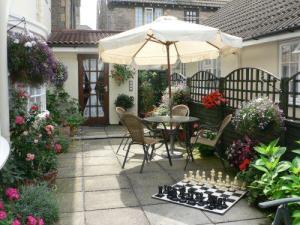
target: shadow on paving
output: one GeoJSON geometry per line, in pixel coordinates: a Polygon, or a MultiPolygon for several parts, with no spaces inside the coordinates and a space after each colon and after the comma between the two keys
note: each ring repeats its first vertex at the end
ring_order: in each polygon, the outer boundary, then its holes
{"type": "MultiPolygon", "coordinates": [[[[79,141],[74,143],[70,152],[60,156],[59,177],[57,181],[58,193],[58,198],[60,202],[62,215],[60,220],[59,225],[138,225],[151,224],[156,225],[211,224],[244,225],[256,225],[265,223],[265,215],[256,209],[248,206],[245,199],[241,200],[238,204],[231,209],[223,216],[165,202],[150,197],[158,191],[158,185],[173,184],[183,178],[184,170],[185,160],[173,160],[173,165],[171,168],[168,161],[160,156],[165,150],[163,148],[159,149],[153,161],[146,163],[142,174],[139,173],[142,162],[143,154],[141,146],[133,146],[130,152],[129,157],[124,169],[120,168],[124,159],[125,151],[121,149],[117,155],[116,152],[120,139],[112,138],[108,139],[79,141]]],[[[189,165],[187,170],[204,170],[208,172],[213,168],[218,171],[224,169],[217,158],[207,158],[199,159],[189,165]]]]}

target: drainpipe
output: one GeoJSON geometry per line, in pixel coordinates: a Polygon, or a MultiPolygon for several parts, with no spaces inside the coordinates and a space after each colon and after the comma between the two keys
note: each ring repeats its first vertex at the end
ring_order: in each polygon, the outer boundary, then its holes
{"type": "Polygon", "coordinates": [[[0,94],[0,119],[1,135],[9,142],[10,135],[9,128],[9,102],[8,85],[8,81],[7,58],[7,26],[9,11],[10,4],[11,0],[1,0],[0,3],[0,59],[0,94]]]}

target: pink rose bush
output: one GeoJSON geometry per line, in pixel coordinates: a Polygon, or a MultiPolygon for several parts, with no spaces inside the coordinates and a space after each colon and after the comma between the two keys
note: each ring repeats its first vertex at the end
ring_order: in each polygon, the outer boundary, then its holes
{"type": "Polygon", "coordinates": [[[20,194],[18,190],[19,189],[13,188],[7,188],[6,191],[6,195],[9,200],[14,201],[21,199],[20,198],[20,194]]]}
{"type": "Polygon", "coordinates": [[[17,116],[15,120],[15,122],[17,125],[21,125],[25,124],[25,118],[22,116],[17,116]]]}

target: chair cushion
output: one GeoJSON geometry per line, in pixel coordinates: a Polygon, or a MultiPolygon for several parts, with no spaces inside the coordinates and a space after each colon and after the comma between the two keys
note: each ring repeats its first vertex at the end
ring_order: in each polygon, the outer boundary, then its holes
{"type": "Polygon", "coordinates": [[[145,144],[150,145],[156,144],[160,142],[162,140],[158,139],[157,139],[149,137],[144,137],[144,140],[145,144]]]}
{"type": "Polygon", "coordinates": [[[191,143],[193,144],[197,143],[213,147],[217,146],[215,145],[217,144],[216,139],[211,140],[206,138],[200,137],[199,136],[197,140],[197,137],[192,137],[191,139],[191,143]]]}

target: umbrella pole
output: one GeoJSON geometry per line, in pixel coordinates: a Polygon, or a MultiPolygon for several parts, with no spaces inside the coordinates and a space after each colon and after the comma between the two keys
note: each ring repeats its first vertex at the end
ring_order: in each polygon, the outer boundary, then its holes
{"type": "MultiPolygon", "coordinates": [[[[170,44],[168,43],[166,43],[167,57],[167,67],[168,65],[167,72],[168,79],[169,93],[169,104],[170,116],[172,119],[172,107],[171,96],[172,98],[171,89],[171,75],[170,60],[169,48],[170,44]]],[[[172,127],[171,128],[172,130],[172,127]]]]}

